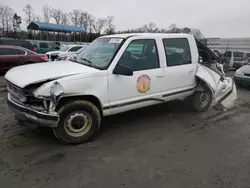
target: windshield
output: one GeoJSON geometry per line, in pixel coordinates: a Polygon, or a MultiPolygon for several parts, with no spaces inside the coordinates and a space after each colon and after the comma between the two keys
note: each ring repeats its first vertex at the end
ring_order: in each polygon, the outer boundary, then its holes
{"type": "Polygon", "coordinates": [[[71,46],[62,46],[59,51],[63,51],[63,52],[67,51],[70,47],[71,46]]]}
{"type": "Polygon", "coordinates": [[[95,67],[99,69],[106,69],[107,67],[110,63],[113,58],[116,54],[117,51],[121,45],[124,39],[122,38],[98,38],[89,45],[77,56],[76,61],[78,63],[90,66],[95,67]]]}

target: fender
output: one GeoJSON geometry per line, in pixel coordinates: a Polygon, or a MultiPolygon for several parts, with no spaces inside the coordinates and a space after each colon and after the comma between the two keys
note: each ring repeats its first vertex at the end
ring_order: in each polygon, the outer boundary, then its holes
{"type": "Polygon", "coordinates": [[[211,69],[205,66],[198,64],[198,69],[196,73],[196,77],[201,80],[208,85],[211,90],[213,95],[213,99],[212,106],[222,106],[227,109],[232,108],[234,105],[237,98],[237,94],[235,85],[232,78],[228,77],[225,77],[220,75],[211,69]]]}
{"type": "Polygon", "coordinates": [[[211,90],[213,94],[214,94],[217,89],[218,83],[220,79],[220,75],[215,72],[207,67],[200,64],[199,63],[198,68],[196,73],[196,77],[198,78],[207,84],[211,90]]]}

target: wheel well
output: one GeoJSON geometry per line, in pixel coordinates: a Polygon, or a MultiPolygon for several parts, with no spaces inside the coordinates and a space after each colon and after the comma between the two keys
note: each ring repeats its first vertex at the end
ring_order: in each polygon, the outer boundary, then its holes
{"type": "Polygon", "coordinates": [[[197,84],[196,91],[204,91],[204,89],[209,89],[213,95],[213,90],[211,88],[206,82],[201,79],[197,77],[196,78],[197,84]]]}
{"type": "Polygon", "coordinates": [[[101,114],[102,115],[103,115],[102,106],[102,105],[99,99],[96,97],[92,95],[85,95],[83,96],[69,96],[60,98],[57,105],[55,110],[57,111],[60,107],[67,103],[71,101],[82,100],[88,101],[92,103],[97,107],[101,114]]]}

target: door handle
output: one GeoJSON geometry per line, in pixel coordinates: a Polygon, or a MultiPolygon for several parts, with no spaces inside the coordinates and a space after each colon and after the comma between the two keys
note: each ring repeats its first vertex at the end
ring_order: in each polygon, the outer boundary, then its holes
{"type": "Polygon", "coordinates": [[[163,78],[163,76],[157,76],[157,79],[159,79],[163,78]]]}

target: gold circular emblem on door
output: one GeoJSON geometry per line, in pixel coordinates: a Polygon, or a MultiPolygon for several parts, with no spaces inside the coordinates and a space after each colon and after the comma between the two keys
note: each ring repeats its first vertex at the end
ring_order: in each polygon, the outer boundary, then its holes
{"type": "Polygon", "coordinates": [[[146,93],[149,89],[150,91],[151,85],[151,80],[149,76],[147,75],[140,75],[142,76],[138,77],[137,81],[137,85],[136,88],[137,86],[137,91],[141,93],[146,93]]]}

